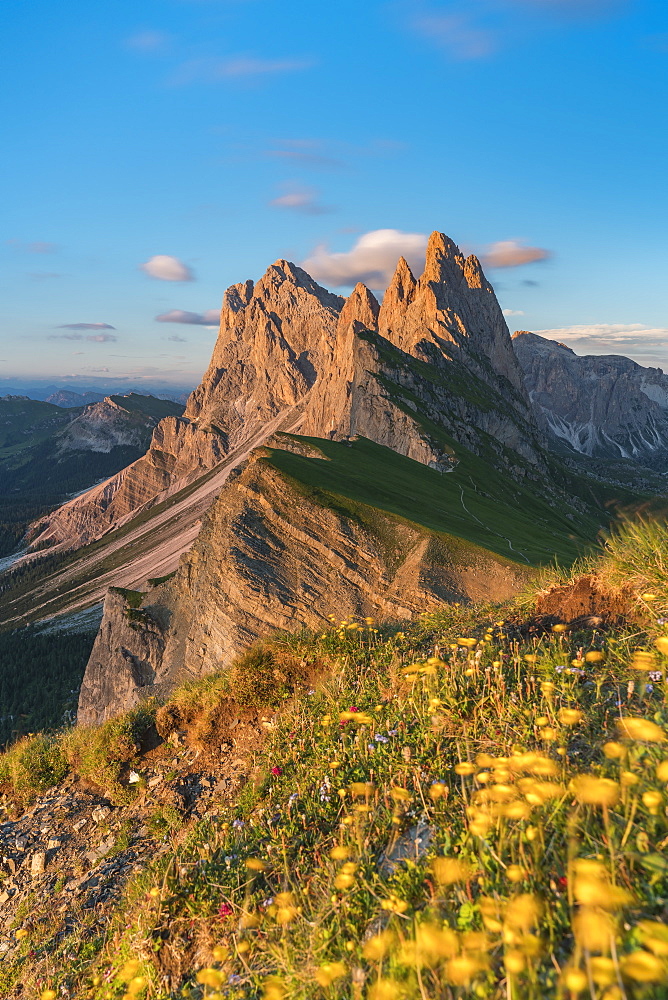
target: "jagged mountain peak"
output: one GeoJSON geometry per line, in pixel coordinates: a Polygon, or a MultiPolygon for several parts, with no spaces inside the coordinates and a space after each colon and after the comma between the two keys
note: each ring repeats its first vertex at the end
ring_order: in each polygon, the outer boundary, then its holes
{"type": "Polygon", "coordinates": [[[344,301],[343,297],[333,293],[319,284],[303,269],[297,265],[285,259],[278,259],[271,265],[267,269],[262,277],[257,283],[254,290],[254,297],[271,298],[276,292],[280,292],[284,284],[303,291],[314,297],[324,305],[337,311],[341,309],[344,301]]]}
{"type": "Polygon", "coordinates": [[[345,301],[340,314],[339,329],[345,329],[352,322],[356,321],[362,324],[366,329],[377,330],[378,317],[380,306],[376,298],[366,285],[359,282],[345,301]]]}
{"type": "Polygon", "coordinates": [[[438,231],[433,231],[429,238],[426,251],[425,268],[419,282],[423,286],[430,282],[440,284],[461,276],[465,259],[458,246],[445,234],[438,231]]]}
{"type": "Polygon", "coordinates": [[[411,301],[414,295],[417,284],[417,282],[406,259],[402,256],[400,257],[392,280],[386,291],[384,301],[395,301],[399,303],[411,301]]]}

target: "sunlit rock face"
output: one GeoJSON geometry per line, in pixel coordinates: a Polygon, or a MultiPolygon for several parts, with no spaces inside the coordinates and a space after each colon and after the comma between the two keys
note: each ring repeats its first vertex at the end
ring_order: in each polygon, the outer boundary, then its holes
{"type": "Polygon", "coordinates": [[[138,512],[181,489],[237,452],[240,460],[277,430],[337,439],[361,435],[420,462],[445,469],[451,461],[453,440],[522,477],[541,468],[542,456],[539,439],[508,330],[496,297],[475,256],[465,258],[448,236],[434,232],[428,243],[424,274],[417,280],[402,258],[381,305],[362,283],[345,299],[326,290],[299,267],[283,259],[272,263],[258,283],[248,281],[231,286],[225,293],[218,336],[210,364],[199,387],[190,396],[183,418],[166,418],[156,427],[148,454],[110,480],[52,513],[33,531],[34,543],[73,548],[94,540],[138,512]]]}
{"type": "Polygon", "coordinates": [[[595,458],[610,459],[630,459],[660,471],[668,470],[668,377],[660,369],[646,368],[622,356],[578,356],[567,346],[529,332],[520,331],[514,334],[512,343],[541,429],[564,448],[595,458]]]}

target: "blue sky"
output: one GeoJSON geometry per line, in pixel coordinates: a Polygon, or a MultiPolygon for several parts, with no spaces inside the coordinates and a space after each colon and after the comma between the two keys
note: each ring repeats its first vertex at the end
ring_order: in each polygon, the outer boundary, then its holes
{"type": "Polygon", "coordinates": [[[6,0],[2,6],[3,48],[1,97],[3,211],[0,220],[1,374],[108,376],[183,383],[199,381],[215,339],[215,311],[228,284],[259,275],[278,256],[309,263],[325,285],[369,275],[377,286],[403,247],[418,263],[425,234],[437,228],[482,257],[513,329],[546,330],[581,353],[626,353],[644,364],[668,364],[666,291],[668,7],[663,0],[342,0],[330,5],[293,0],[125,0],[99,6],[87,0],[6,0]]]}

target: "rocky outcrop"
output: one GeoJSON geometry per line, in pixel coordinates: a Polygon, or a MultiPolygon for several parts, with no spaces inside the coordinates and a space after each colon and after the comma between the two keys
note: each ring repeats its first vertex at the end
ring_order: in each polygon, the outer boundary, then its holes
{"type": "Polygon", "coordinates": [[[31,534],[31,543],[34,548],[48,543],[68,548],[77,547],[99,538],[110,529],[167,494],[171,487],[182,488],[219,463],[225,456],[224,445],[219,434],[200,430],[180,417],[167,417],[160,421],[153,433],[151,445],[146,454],[124,470],[78,497],[74,498],[34,525],[31,534]]]}
{"type": "Polygon", "coordinates": [[[434,233],[429,241],[424,274],[416,281],[403,258],[380,306],[365,285],[358,285],[347,301],[321,287],[302,269],[284,260],[275,261],[256,285],[249,281],[230,287],[224,296],[219,335],[208,371],[190,398],[182,421],[164,421],[157,427],[147,456],[109,481],[49,516],[34,534],[34,542],[74,547],[95,539],[123,520],[188,484],[248,442],[269,435],[283,418],[302,434],[340,439],[360,434],[425,464],[446,468],[451,458],[453,440],[522,476],[532,467],[542,469],[541,447],[503,315],[475,257],[465,258],[444,234],[434,233]]]}
{"type": "MultiPolygon", "coordinates": [[[[56,452],[77,451],[108,453],[115,447],[145,448],[159,419],[156,415],[133,405],[136,397],[105,397],[102,401],[90,404],[59,434],[56,452]]],[[[162,415],[179,415],[183,408],[175,403],[152,399],[153,407],[162,415]]]]}
{"type": "Polygon", "coordinates": [[[154,682],[161,663],[164,646],[163,630],[155,618],[140,608],[140,595],[111,587],[105,599],[102,622],[91,653],[79,696],[78,723],[85,725],[96,725],[109,718],[104,706],[111,705],[129,707],[137,704],[154,682]]]}
{"type": "Polygon", "coordinates": [[[622,356],[578,356],[567,346],[529,332],[520,331],[513,335],[513,344],[539,424],[552,441],[562,449],[595,458],[608,459],[630,459],[659,471],[668,471],[668,377],[660,369],[646,368],[622,356]]]}
{"type": "Polygon", "coordinates": [[[174,579],[148,592],[141,607],[150,624],[147,636],[127,624],[127,610],[118,596],[109,597],[100,631],[86,673],[79,703],[79,721],[102,720],[128,708],[152,692],[163,693],[179,681],[223,669],[255,640],[276,631],[323,627],[329,614],[399,620],[435,608],[445,601],[504,600],[516,590],[527,572],[520,567],[473,545],[454,547],[441,537],[371,508],[367,522],[324,507],[285,478],[261,453],[256,452],[243,470],[226,487],[210,510],[192,550],[185,556],[174,579]],[[136,680],[136,664],[142,668],[141,683],[136,680]]]}

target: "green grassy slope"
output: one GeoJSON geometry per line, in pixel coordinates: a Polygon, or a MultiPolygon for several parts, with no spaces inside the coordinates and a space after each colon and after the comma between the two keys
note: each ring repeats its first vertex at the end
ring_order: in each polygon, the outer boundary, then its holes
{"type": "Polygon", "coordinates": [[[133,412],[160,419],[166,416],[180,416],[184,410],[183,405],[170,400],[165,400],[150,396],[145,396],[135,393],[130,393],[126,395],[113,395],[108,398],[129,412],[133,412]]]}
{"type": "MultiPolygon", "coordinates": [[[[543,492],[534,481],[515,482],[464,448],[450,442],[459,462],[451,472],[441,473],[365,439],[344,443],[306,437],[308,443],[320,449],[323,459],[310,458],[277,449],[273,450],[268,461],[323,503],[353,512],[352,504],[361,503],[398,516],[433,531],[450,535],[482,547],[519,563],[536,565],[554,560],[570,562],[595,541],[600,528],[608,523],[611,514],[604,507],[604,495],[588,494],[586,504],[579,496],[576,503],[570,503],[565,495],[547,484],[543,492]]],[[[587,495],[587,483],[578,483],[582,495],[587,495]]]]}
{"type": "Polygon", "coordinates": [[[0,401],[0,461],[16,455],[26,448],[30,448],[46,439],[68,424],[82,409],[65,410],[53,404],[20,397],[2,397],[0,401]]]}

